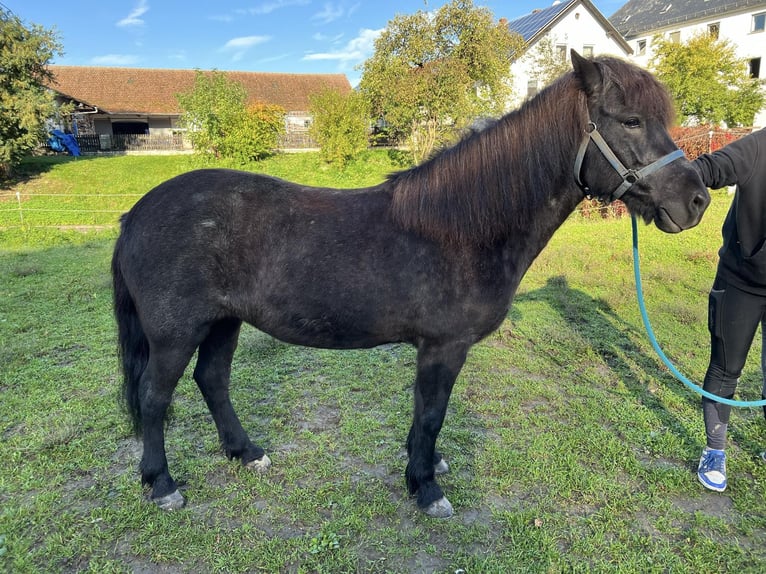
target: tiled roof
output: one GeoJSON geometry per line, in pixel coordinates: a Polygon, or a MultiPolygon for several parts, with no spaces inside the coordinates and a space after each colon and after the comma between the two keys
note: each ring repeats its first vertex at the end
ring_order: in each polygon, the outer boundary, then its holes
{"type": "MultiPolygon", "coordinates": [[[[179,114],[180,110],[175,94],[192,90],[197,70],[150,69],[136,68],[58,66],[49,66],[54,78],[47,86],[55,91],[69,98],[109,113],[136,113],[154,115],[179,114]]],[[[287,111],[309,110],[309,95],[330,88],[347,94],[352,89],[346,76],[342,74],[291,74],[248,72],[224,72],[229,79],[242,83],[249,96],[249,100],[281,105],[287,111]]]]}
{"type": "Polygon", "coordinates": [[[648,31],[654,31],[660,28],[702,19],[712,19],[727,14],[762,8],[766,10],[766,0],[630,0],[609,18],[610,23],[628,40],[648,31]]]}

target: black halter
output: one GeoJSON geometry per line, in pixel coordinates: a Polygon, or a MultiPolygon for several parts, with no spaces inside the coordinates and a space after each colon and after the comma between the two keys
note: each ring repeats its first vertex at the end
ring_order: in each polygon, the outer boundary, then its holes
{"type": "Polygon", "coordinates": [[[606,203],[610,203],[622,197],[626,191],[632,187],[638,181],[677,159],[684,157],[684,151],[677,149],[652,163],[638,170],[626,168],[613,152],[598,131],[596,124],[589,120],[584,137],[578,151],[575,162],[574,171],[576,182],[587,195],[591,193],[589,187],[582,181],[581,174],[583,160],[589,143],[593,141],[610,164],[618,173],[623,181],[610,195],[606,203]]]}

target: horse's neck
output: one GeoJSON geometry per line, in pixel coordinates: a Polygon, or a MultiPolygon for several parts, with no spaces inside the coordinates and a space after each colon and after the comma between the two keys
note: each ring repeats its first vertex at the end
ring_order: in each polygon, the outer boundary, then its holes
{"type": "Polygon", "coordinates": [[[569,190],[564,192],[561,196],[557,196],[545,206],[541,206],[541,212],[540,217],[530,219],[524,227],[518,229],[509,236],[503,247],[506,254],[505,260],[508,267],[507,271],[511,277],[517,276],[519,281],[533,262],[546,246],[552,237],[578,205],[581,198],[569,190]]]}
{"type": "MultiPolygon", "coordinates": [[[[526,105],[518,111],[518,118],[512,118],[522,126],[540,126],[528,137],[530,145],[514,148],[513,157],[507,157],[508,165],[517,166],[518,171],[514,176],[516,197],[529,198],[530,202],[523,220],[515,222],[505,247],[508,255],[507,260],[523,274],[548,243],[552,237],[584,198],[584,194],[576,183],[574,174],[577,134],[564,132],[562,128],[572,124],[571,118],[548,118],[544,122],[540,116],[540,109],[558,106],[557,102],[552,101],[552,94],[539,95],[550,100],[538,106],[526,105]]],[[[556,109],[557,114],[573,112],[561,112],[556,109]]]]}
{"type": "Polygon", "coordinates": [[[529,198],[530,202],[525,220],[517,223],[518,229],[511,234],[522,233],[544,246],[585,196],[575,181],[574,168],[577,149],[582,137],[572,119],[573,113],[578,113],[567,102],[577,101],[576,93],[572,95],[568,89],[547,89],[508,118],[512,123],[512,132],[516,138],[528,140],[526,145],[513,147],[512,155],[506,159],[508,165],[514,165],[517,169],[514,179],[518,186],[514,196],[529,198]]]}

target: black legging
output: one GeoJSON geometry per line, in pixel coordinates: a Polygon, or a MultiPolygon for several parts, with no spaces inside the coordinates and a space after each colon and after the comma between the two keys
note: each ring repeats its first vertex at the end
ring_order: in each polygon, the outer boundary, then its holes
{"type": "MultiPolygon", "coordinates": [[[[704,390],[725,398],[732,398],[745,363],[758,325],[762,324],[763,345],[762,354],[762,370],[764,377],[762,396],[766,397],[766,297],[752,294],[727,284],[717,278],[709,295],[708,325],[711,337],[711,355],[703,386],[704,390]]],[[[708,448],[725,449],[727,428],[731,410],[730,406],[703,397],[702,404],[708,448]]],[[[766,417],[766,406],[763,413],[766,417]]]]}

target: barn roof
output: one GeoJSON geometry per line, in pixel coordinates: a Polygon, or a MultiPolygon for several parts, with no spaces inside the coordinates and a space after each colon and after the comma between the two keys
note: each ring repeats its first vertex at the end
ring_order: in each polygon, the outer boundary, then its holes
{"type": "MultiPolygon", "coordinates": [[[[137,113],[151,115],[172,115],[181,113],[175,94],[189,91],[193,88],[197,70],[66,66],[51,65],[50,70],[54,78],[46,84],[49,88],[68,98],[108,113],[137,113]]],[[[345,74],[295,74],[227,71],[223,73],[231,80],[241,83],[247,92],[250,102],[258,101],[278,105],[289,111],[309,110],[309,95],[329,88],[344,93],[350,92],[352,88],[345,74]]]]}

